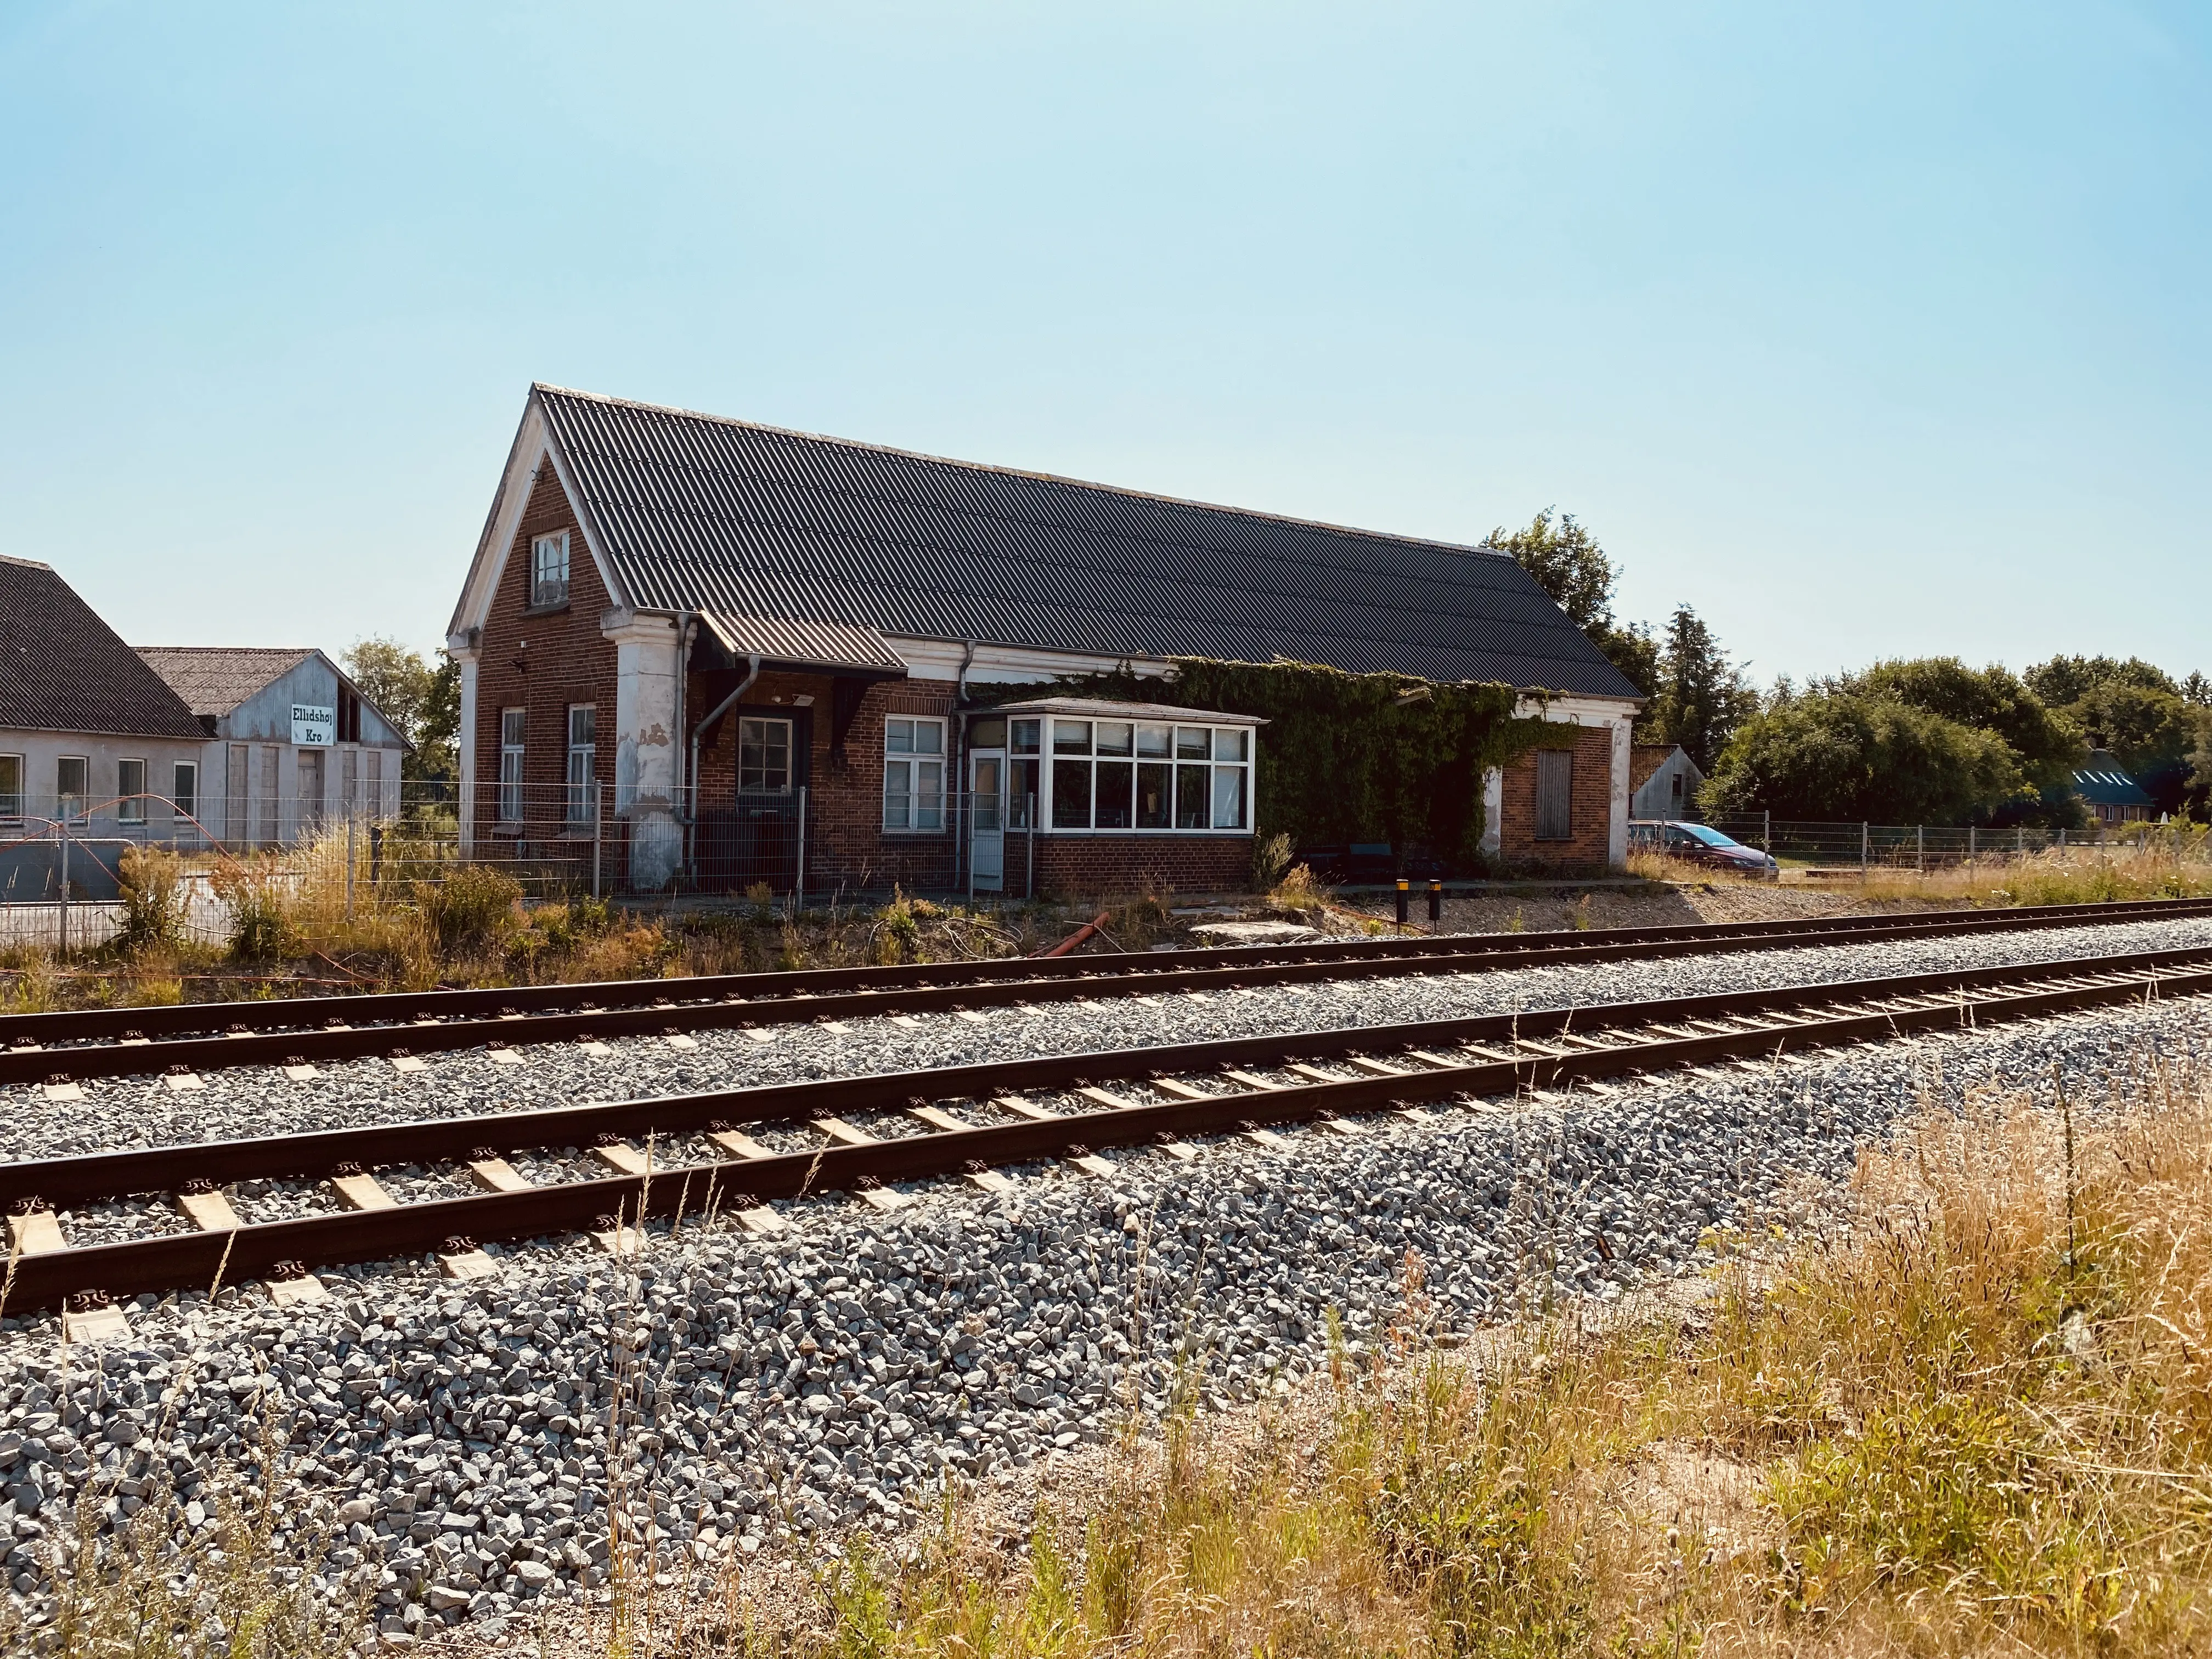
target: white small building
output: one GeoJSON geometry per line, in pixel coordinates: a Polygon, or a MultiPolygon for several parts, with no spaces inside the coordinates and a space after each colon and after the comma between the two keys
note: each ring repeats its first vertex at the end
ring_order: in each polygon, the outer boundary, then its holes
{"type": "Polygon", "coordinates": [[[1630,775],[1632,789],[1629,817],[1638,821],[1675,821],[1695,816],[1697,793],[1706,776],[1680,745],[1638,744],[1632,747],[1630,775]]]}
{"type": "Polygon", "coordinates": [[[179,696],[203,727],[200,823],[210,836],[234,847],[280,844],[348,816],[380,820],[398,817],[401,803],[401,765],[409,745],[403,736],[328,657],[314,648],[141,647],[137,653],[179,696]]]}

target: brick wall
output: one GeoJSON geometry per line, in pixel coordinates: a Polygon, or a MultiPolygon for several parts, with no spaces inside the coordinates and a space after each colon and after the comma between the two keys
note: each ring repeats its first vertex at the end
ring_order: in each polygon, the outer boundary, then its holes
{"type": "MultiPolygon", "coordinates": [[[[735,799],[738,720],[744,714],[792,719],[795,745],[803,745],[793,781],[808,788],[808,887],[817,893],[840,885],[878,890],[893,885],[940,891],[965,882],[953,830],[886,834],[882,825],[885,720],[893,714],[931,715],[946,719],[948,747],[958,744],[959,727],[952,717],[956,688],[949,682],[888,681],[870,685],[850,725],[841,752],[835,744],[835,681],[828,676],[764,672],[702,745],[697,800],[702,815],[735,799]]],[[[743,670],[692,675],[686,690],[688,709],[705,714],[741,682],[743,670]]],[[[964,788],[964,767],[958,754],[945,756],[947,791],[964,788]]]]}
{"type": "MultiPolygon", "coordinates": [[[[1249,888],[1254,842],[1248,836],[1059,836],[1039,835],[1036,845],[1037,891],[1044,896],[1154,892],[1188,894],[1237,891],[1249,888]]],[[[1009,836],[1006,854],[1009,890],[1019,891],[1026,854],[1022,836],[1009,836]]]]}
{"type": "Polygon", "coordinates": [[[496,790],[500,772],[501,711],[513,706],[526,708],[525,765],[526,836],[533,842],[561,834],[561,790],[566,780],[568,707],[592,702],[598,712],[593,775],[602,783],[611,811],[617,647],[601,633],[600,618],[611,602],[564,492],[549,463],[536,479],[483,628],[477,662],[474,775],[478,781],[477,823],[482,835],[498,836],[496,790]],[[529,606],[532,537],[563,529],[569,532],[569,599],[565,605],[533,613],[529,606]]]}
{"type": "Polygon", "coordinates": [[[1561,737],[1573,733],[1570,821],[1573,833],[1568,841],[1538,841],[1535,837],[1535,797],[1537,763],[1534,750],[1525,754],[1503,768],[1499,856],[1509,865],[1600,874],[1607,869],[1613,748],[1611,726],[1562,727],[1561,737]]]}

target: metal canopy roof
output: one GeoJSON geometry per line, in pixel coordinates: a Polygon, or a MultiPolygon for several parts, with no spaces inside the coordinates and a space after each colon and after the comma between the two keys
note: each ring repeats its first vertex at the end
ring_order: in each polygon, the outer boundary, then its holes
{"type": "Polygon", "coordinates": [[[722,647],[736,659],[757,653],[766,664],[858,672],[873,676],[904,677],[908,665],[874,629],[868,627],[796,619],[732,616],[702,611],[700,618],[722,647]]]}
{"type": "Polygon", "coordinates": [[[1203,657],[1261,663],[1281,657],[1357,672],[1390,672],[1620,698],[1641,696],[1512,559],[1492,550],[1352,530],[908,453],[541,386],[533,388],[574,503],[633,606],[811,620],[902,636],[1137,658],[1203,657]]]}

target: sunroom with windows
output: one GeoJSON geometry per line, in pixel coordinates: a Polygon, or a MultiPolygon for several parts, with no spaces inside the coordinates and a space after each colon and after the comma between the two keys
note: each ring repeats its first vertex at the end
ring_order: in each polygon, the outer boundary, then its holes
{"type": "Polygon", "coordinates": [[[1267,722],[1254,717],[1170,706],[1075,698],[1046,698],[1010,702],[969,715],[966,747],[971,757],[1004,754],[1006,827],[1063,835],[1249,835],[1252,831],[1257,728],[1267,722]]]}

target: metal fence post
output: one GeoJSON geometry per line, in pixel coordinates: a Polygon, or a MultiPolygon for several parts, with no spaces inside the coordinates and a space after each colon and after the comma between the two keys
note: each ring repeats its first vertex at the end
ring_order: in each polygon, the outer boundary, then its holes
{"type": "Polygon", "coordinates": [[[349,923],[355,919],[355,888],[357,811],[349,811],[347,819],[345,890],[345,914],[349,923]]]}
{"type": "Polygon", "coordinates": [[[1925,858],[1924,824],[1916,826],[1916,870],[1917,874],[1925,876],[1925,858]]]}
{"type": "Polygon", "coordinates": [[[1035,884],[1035,839],[1036,832],[1037,797],[1035,792],[1030,792],[1027,797],[1025,851],[1027,866],[1025,883],[1025,898],[1033,900],[1036,895],[1035,884]]]}
{"type": "Polygon", "coordinates": [[[60,906],[58,914],[59,939],[58,954],[66,955],[69,941],[70,893],[69,865],[69,840],[65,824],[58,822],[56,826],[60,881],[60,906]]]}
{"type": "Polygon", "coordinates": [[[808,789],[803,786],[798,790],[797,806],[797,844],[793,894],[795,912],[803,908],[805,881],[806,829],[808,789]]]}
{"type": "Polygon", "coordinates": [[[601,864],[604,817],[604,784],[595,780],[592,784],[593,798],[593,825],[592,892],[595,901],[601,897],[602,867],[601,864]]]}
{"type": "Polygon", "coordinates": [[[1771,858],[1771,808],[1762,811],[1762,827],[1760,846],[1761,852],[1771,858]]]}

